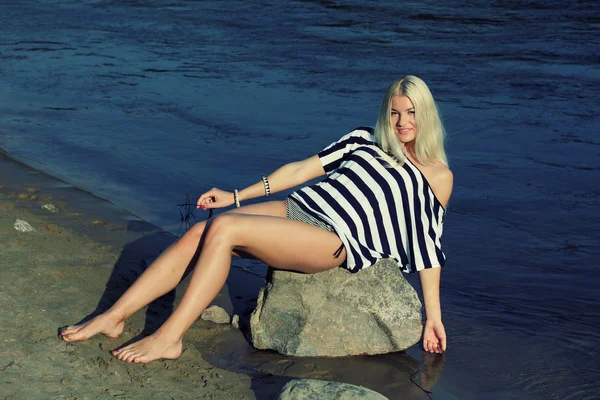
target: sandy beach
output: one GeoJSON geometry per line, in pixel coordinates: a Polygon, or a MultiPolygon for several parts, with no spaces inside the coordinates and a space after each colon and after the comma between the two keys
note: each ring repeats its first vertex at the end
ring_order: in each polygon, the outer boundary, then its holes
{"type": "MultiPolygon", "coordinates": [[[[93,311],[105,309],[123,292],[153,259],[176,238],[107,202],[13,160],[4,153],[0,153],[0,219],[1,267],[0,294],[4,310],[0,318],[0,397],[8,399],[176,398],[247,399],[272,399],[289,380],[298,377],[344,381],[373,388],[392,398],[402,394],[403,398],[424,398],[424,393],[409,381],[410,375],[419,368],[419,361],[403,353],[378,357],[357,357],[337,359],[297,359],[251,348],[241,331],[231,326],[198,320],[186,335],[183,355],[178,360],[159,361],[144,365],[123,363],[112,356],[110,350],[158,327],[176,304],[186,284],[180,285],[177,294],[166,295],[128,319],[122,338],[114,339],[98,336],[84,342],[66,343],[57,338],[59,327],[81,321],[93,311]],[[29,223],[36,232],[19,232],[13,226],[17,218],[29,223]],[[51,212],[41,207],[51,203],[59,212],[51,212]]],[[[262,283],[260,278],[234,268],[228,284],[213,303],[222,306],[230,313],[247,314],[251,311],[255,294],[262,283]]],[[[421,375],[422,383],[431,388],[441,371],[440,360],[424,361],[428,376],[421,375]]]]}
{"type": "MultiPolygon", "coordinates": [[[[171,297],[135,315],[129,320],[123,336],[117,340],[99,336],[85,342],[70,344],[57,339],[58,327],[77,322],[93,310],[104,307],[126,288],[147,263],[174,240],[173,236],[159,231],[110,204],[17,163],[2,155],[0,163],[3,178],[0,193],[0,238],[2,254],[0,293],[4,310],[0,322],[1,397],[20,399],[48,398],[71,399],[98,398],[255,398],[250,377],[214,367],[197,351],[196,347],[210,347],[222,330],[233,331],[232,327],[199,320],[188,335],[188,345],[178,361],[161,361],[145,365],[125,364],[112,357],[108,351],[137,336],[145,329],[152,330],[168,313],[173,302],[171,297]],[[18,232],[12,225],[17,218],[28,222],[36,232],[18,232]],[[61,211],[54,213],[41,209],[42,204],[52,204],[61,211]]],[[[268,394],[269,389],[261,389],[262,393],[268,394]]]]}

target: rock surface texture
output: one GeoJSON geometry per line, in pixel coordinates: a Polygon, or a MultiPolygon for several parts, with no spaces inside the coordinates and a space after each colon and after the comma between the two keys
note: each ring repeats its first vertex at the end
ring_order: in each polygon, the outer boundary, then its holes
{"type": "Polygon", "coordinates": [[[419,341],[422,332],[421,303],[415,291],[402,275],[397,265],[392,260],[382,260],[375,265],[353,274],[342,268],[337,268],[317,274],[305,274],[271,269],[265,286],[260,290],[256,307],[250,319],[250,330],[254,346],[260,349],[273,349],[284,355],[305,356],[342,356],[366,354],[380,354],[404,350],[419,341]]]}
{"type": "Polygon", "coordinates": [[[204,310],[201,315],[201,319],[209,321],[220,324],[229,324],[231,319],[228,313],[222,308],[218,306],[214,305],[204,310]]]}
{"type": "Polygon", "coordinates": [[[27,222],[23,220],[19,219],[15,219],[15,220],[13,225],[16,230],[22,232],[36,232],[36,230],[27,222]]]}
{"type": "Polygon", "coordinates": [[[57,213],[60,211],[57,207],[52,204],[48,203],[41,206],[41,208],[52,213],[57,213]]]}
{"type": "Polygon", "coordinates": [[[329,381],[324,381],[308,379],[296,379],[287,383],[282,389],[275,400],[319,400],[328,399],[351,400],[387,400],[387,397],[369,389],[359,386],[329,381]]]}

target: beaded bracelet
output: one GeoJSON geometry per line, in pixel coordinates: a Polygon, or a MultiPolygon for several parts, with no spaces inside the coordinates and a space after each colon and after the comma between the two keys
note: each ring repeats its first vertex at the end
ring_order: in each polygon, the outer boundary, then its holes
{"type": "Polygon", "coordinates": [[[265,195],[268,196],[270,195],[270,186],[268,180],[266,176],[263,176],[262,179],[264,184],[265,190],[265,195]]]}
{"type": "Polygon", "coordinates": [[[238,190],[236,189],[234,189],[234,199],[235,207],[238,208],[240,207],[240,204],[238,190]]]}

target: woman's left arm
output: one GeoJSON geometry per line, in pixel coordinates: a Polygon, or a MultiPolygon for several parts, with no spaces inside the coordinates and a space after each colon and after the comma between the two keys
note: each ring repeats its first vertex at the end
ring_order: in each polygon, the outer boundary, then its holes
{"type": "Polygon", "coordinates": [[[440,300],[440,282],[441,268],[430,268],[419,271],[419,275],[425,308],[426,320],[423,336],[423,347],[425,351],[436,353],[443,353],[446,349],[446,336],[445,329],[442,323],[441,307],[440,300]]]}
{"type": "MultiPolygon", "coordinates": [[[[424,269],[419,271],[419,275],[423,297],[425,305],[426,321],[423,336],[423,346],[424,350],[434,353],[441,353],[446,351],[446,334],[442,319],[440,296],[440,289],[441,267],[424,269]]],[[[436,172],[430,176],[430,183],[435,194],[439,201],[445,208],[452,192],[453,184],[453,173],[444,165],[440,165],[436,172]]]]}

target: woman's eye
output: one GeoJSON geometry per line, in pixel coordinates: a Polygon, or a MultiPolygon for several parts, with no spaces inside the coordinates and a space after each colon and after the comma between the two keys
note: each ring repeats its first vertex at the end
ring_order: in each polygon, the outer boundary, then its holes
{"type": "Polygon", "coordinates": [[[391,113],[392,116],[399,114],[397,112],[393,111],[391,113]]]}
{"type": "Polygon", "coordinates": [[[410,113],[408,114],[412,115],[415,115],[415,111],[413,110],[408,112],[410,113]]]}

